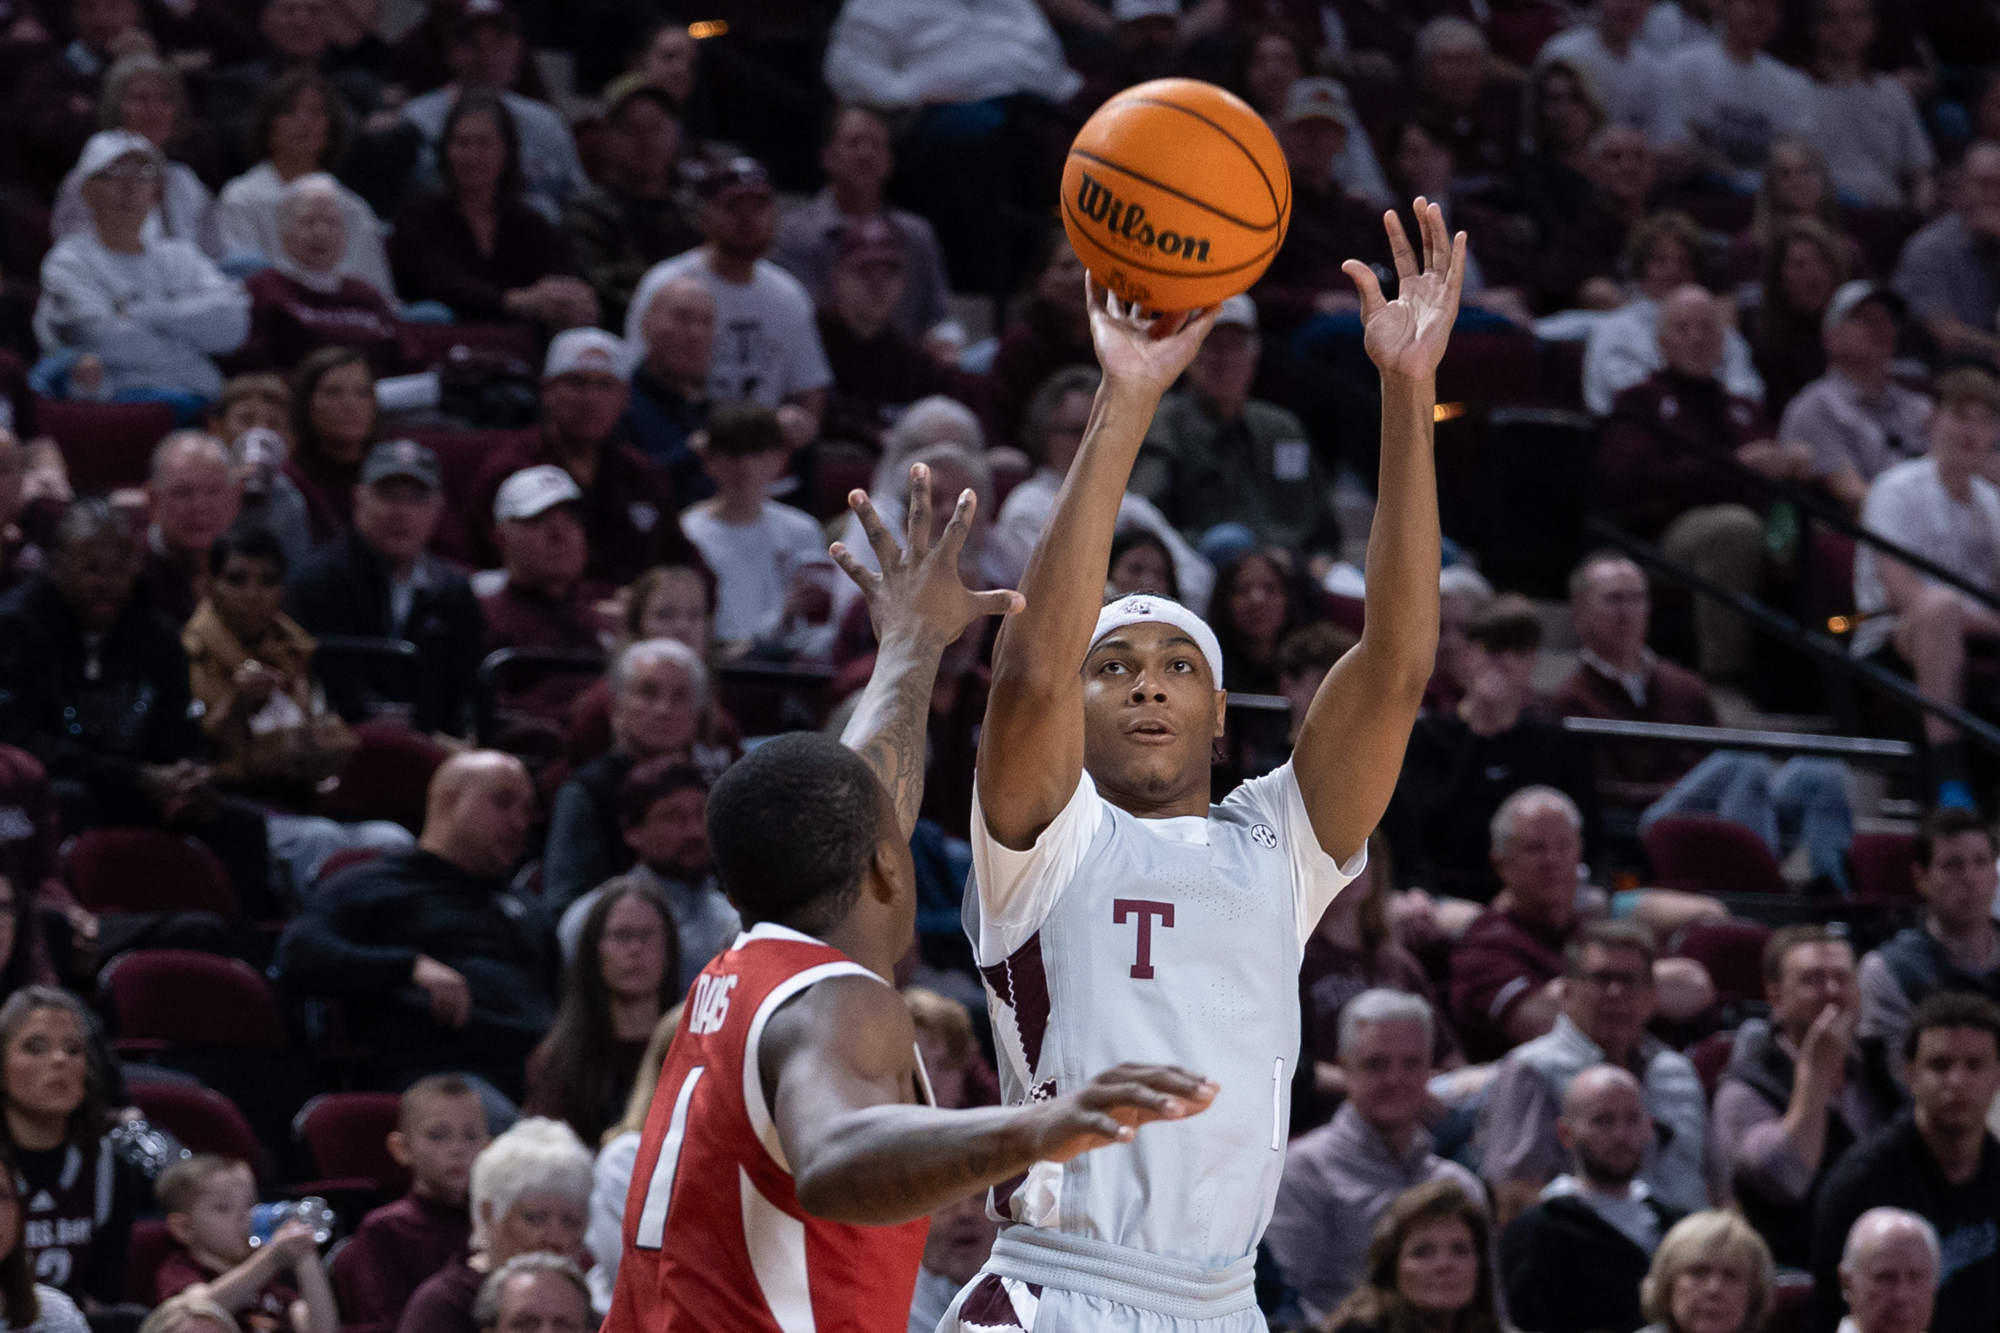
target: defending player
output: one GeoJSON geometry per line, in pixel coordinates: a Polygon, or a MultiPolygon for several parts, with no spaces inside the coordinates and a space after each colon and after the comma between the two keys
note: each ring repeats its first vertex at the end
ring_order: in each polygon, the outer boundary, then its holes
{"type": "Polygon", "coordinates": [[[1106,1071],[1058,1099],[1015,1110],[941,1111],[931,1108],[910,1018],[889,978],[913,939],[917,900],[908,841],[921,799],[926,721],[939,654],[975,618],[1019,607],[1018,593],[966,591],[956,568],[975,503],[969,490],[933,549],[927,469],[912,469],[908,551],[900,551],[860,494],[853,497],[884,573],[870,574],[837,545],[833,552],[867,594],[881,653],[843,745],[813,733],[786,735],[759,747],[726,774],[710,795],[708,821],[720,877],[749,928],[698,976],[660,1076],[626,1202],[623,1251],[607,1333],[793,1333],[806,1329],[904,1333],[930,1210],[1045,1159],[1062,1160],[1133,1136],[1140,1122],[1199,1113],[1215,1090],[1185,1070],[1126,1066],[1106,1071]]]}
{"type": "Polygon", "coordinates": [[[1104,374],[1086,436],[1022,580],[1027,607],[1002,628],[978,759],[974,840],[976,892],[966,894],[966,923],[987,985],[1009,1103],[1064,1096],[1112,1050],[1205,1070],[1221,1090],[1200,1120],[1154,1127],[1135,1142],[1065,1163],[1042,1163],[994,1197],[1006,1225],[983,1274],[961,1293],[940,1330],[1186,1329],[1195,1320],[1205,1333],[1264,1329],[1252,1292],[1253,1253],[1270,1215],[1284,1160],[1292,1067],[1300,1043],[1297,974],[1304,942],[1332,897],[1362,866],[1366,840],[1388,803],[1434,655],[1438,624],[1439,531],[1431,444],[1436,372],[1457,307],[1466,252],[1449,238],[1439,210],[1417,200],[1425,264],[1421,267],[1393,213],[1386,218],[1401,285],[1391,303],[1362,264],[1345,265],[1361,292],[1366,348],[1382,375],[1380,496],[1368,549],[1365,635],[1332,669],[1311,705],[1291,762],[1209,806],[1210,752],[1225,712],[1220,650],[1211,630],[1167,598],[1133,595],[1099,608],[1120,497],[1158,402],[1193,357],[1214,316],[1178,317],[1151,331],[1129,320],[1093,286],[1091,328],[1104,374]]]}

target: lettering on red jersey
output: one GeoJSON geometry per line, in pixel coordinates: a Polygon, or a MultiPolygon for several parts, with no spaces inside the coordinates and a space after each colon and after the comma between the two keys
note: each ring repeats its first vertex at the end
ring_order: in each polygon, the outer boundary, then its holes
{"type": "Polygon", "coordinates": [[[705,1036],[719,1031],[727,1018],[730,992],[737,986],[738,978],[736,974],[712,974],[704,973],[697,978],[693,997],[688,1010],[689,1031],[696,1036],[705,1036]]]}

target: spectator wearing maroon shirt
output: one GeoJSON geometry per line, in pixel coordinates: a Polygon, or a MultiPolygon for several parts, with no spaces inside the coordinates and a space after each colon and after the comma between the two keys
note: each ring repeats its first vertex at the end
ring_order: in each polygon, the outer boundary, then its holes
{"type": "Polygon", "coordinates": [[[675,520],[681,504],[665,474],[619,437],[618,427],[629,400],[630,350],[621,340],[600,329],[573,329],[552,340],[545,363],[542,388],[544,420],[538,437],[497,451],[480,473],[474,485],[475,552],[485,564],[498,563],[490,518],[501,485],[516,472],[544,463],[559,466],[582,491],[582,512],[591,554],[583,577],[600,586],[623,586],[654,565],[702,563],[675,520]]]}
{"type": "Polygon", "coordinates": [[[596,298],[587,285],[570,275],[567,249],[554,225],[525,201],[519,134],[512,114],[495,93],[470,89],[451,107],[438,138],[438,172],[443,188],[411,205],[398,218],[390,252],[397,286],[404,300],[440,300],[462,321],[526,321],[557,330],[592,324],[598,316],[596,298]]]}
{"type": "Polygon", "coordinates": [[[184,626],[207,593],[210,553],[215,541],[230,530],[241,509],[241,491],[231,472],[227,451],[220,440],[204,432],[188,430],[172,433],[155,448],[147,490],[153,520],[146,533],[146,548],[142,557],[142,576],[150,591],[154,608],[179,627],[184,626]]]}
{"type": "Polygon", "coordinates": [[[422,1077],[402,1094],[397,1127],[386,1137],[390,1155],[412,1173],[412,1185],[403,1198],[367,1213],[349,1241],[336,1255],[329,1273],[345,1325],[395,1325],[416,1289],[466,1248],[472,1226],[467,1199],[472,1162],[491,1140],[484,1106],[473,1086],[458,1074],[438,1074],[422,1077]]]}
{"type": "MultiPolygon", "coordinates": [[[[479,597],[487,628],[487,649],[552,649],[587,654],[603,650],[604,629],[582,577],[589,556],[582,515],[583,494],[566,471],[544,463],[511,475],[501,486],[494,505],[495,538],[501,555],[504,583],[479,597]]],[[[538,677],[527,690],[501,694],[500,706],[559,728],[573,699],[590,680],[584,673],[556,673],[538,677]]]]}
{"type": "Polygon", "coordinates": [[[1024,415],[1037,390],[1053,373],[1070,365],[1095,365],[1085,294],[1085,270],[1060,229],[1051,228],[1031,286],[1016,304],[1011,324],[1003,334],[992,367],[982,416],[987,434],[996,444],[1013,445],[1020,439],[1024,415]]]}
{"type": "Polygon", "coordinates": [[[308,355],[298,372],[296,447],[284,470],[306,500],[313,546],[322,546],[341,537],[351,525],[354,493],[367,452],[375,441],[378,415],[374,378],[364,355],[350,347],[327,347],[308,355]]]}
{"type": "Polygon", "coordinates": [[[161,1173],[154,1192],[165,1213],[165,1226],[175,1242],[155,1274],[155,1300],[164,1301],[197,1284],[205,1285],[210,1298],[255,1330],[273,1324],[307,1333],[335,1333],[340,1318],[319,1257],[312,1224],[296,1218],[284,1222],[260,1247],[251,1245],[253,1212],[257,1202],[257,1185],[247,1162],[211,1154],[199,1154],[173,1162],[161,1173]]]}
{"type": "MultiPolygon", "coordinates": [[[[1721,308],[1704,288],[1691,284],[1676,289],[1661,302],[1657,339],[1664,368],[1613,399],[1613,417],[1603,433],[1598,462],[1598,506],[1633,535],[1658,542],[1670,557],[1725,588],[1754,596],[1762,579],[1765,545],[1760,493],[1705,458],[1697,449],[1721,450],[1766,476],[1810,481],[1812,452],[1805,444],[1777,445],[1759,404],[1728,392],[1716,375],[1725,354],[1721,308]]],[[[1743,679],[1750,667],[1750,627],[1736,613],[1706,599],[1696,599],[1695,620],[1702,676],[1712,680],[1743,679]]]]}
{"type": "Polygon", "coordinates": [[[394,310],[378,288],[340,270],[349,242],[339,187],[331,176],[313,172],[284,186],[278,208],[282,248],[271,266],[245,280],[252,302],[250,335],[235,357],[240,368],[286,370],[301,363],[310,353],[326,346],[348,346],[360,352],[378,374],[392,374],[402,369],[402,349],[394,310]]]}
{"type": "MultiPolygon", "coordinates": [[[[1582,645],[1578,663],[1553,697],[1554,708],[1561,716],[1702,726],[1719,725],[1707,686],[1694,671],[1661,659],[1646,646],[1650,615],[1650,593],[1643,573],[1629,558],[1610,551],[1600,551],[1586,558],[1573,573],[1569,585],[1572,622],[1582,645]]],[[[1597,792],[1603,804],[1635,814],[1662,796],[1704,757],[1703,747],[1596,738],[1597,792]]]]}
{"type": "MultiPolygon", "coordinates": [[[[1585,922],[1579,908],[1592,897],[1579,890],[1582,817],[1566,794],[1547,787],[1527,787],[1511,796],[1494,816],[1492,826],[1493,859],[1503,887],[1487,910],[1469,927],[1452,953],[1451,1006],[1469,1055],[1488,1060],[1549,1030],[1562,1006],[1561,989],[1553,984],[1563,973],[1563,949],[1585,922]]],[[[1713,1003],[1715,993],[1704,968],[1691,960],[1665,958],[1654,964],[1653,975],[1660,988],[1661,1012],[1674,1019],[1692,1018],[1713,1003]]],[[[1725,908],[1699,895],[1653,893],[1633,902],[1633,915],[1660,924],[1726,916],[1725,908]]]]}
{"type": "Polygon", "coordinates": [[[883,430],[913,401],[938,393],[973,402],[982,388],[979,380],[946,367],[894,324],[907,284],[905,243],[891,222],[878,215],[849,222],[838,234],[835,256],[817,315],[818,332],[834,377],[823,434],[878,447],[883,430]]]}
{"type": "Polygon", "coordinates": [[[1279,139],[1291,171],[1294,190],[1291,220],[1277,255],[1254,291],[1261,316],[1276,331],[1286,331],[1314,315],[1358,310],[1358,296],[1339,266],[1352,257],[1371,264],[1389,261],[1379,213],[1365,200],[1349,194],[1333,174],[1333,167],[1347,147],[1353,111],[1346,91],[1332,79],[1305,78],[1295,81],[1287,95],[1279,139]]]}

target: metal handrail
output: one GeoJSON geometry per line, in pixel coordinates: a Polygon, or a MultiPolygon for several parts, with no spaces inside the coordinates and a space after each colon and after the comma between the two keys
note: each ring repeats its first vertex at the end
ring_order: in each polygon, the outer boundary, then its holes
{"type": "Polygon", "coordinates": [[[1612,739],[1705,745],[1721,748],[1767,752],[1811,754],[1897,765],[1914,762],[1917,748],[1904,741],[1859,737],[1835,736],[1579,716],[1564,717],[1563,726],[1567,731],[1612,739]]]}
{"type": "Polygon", "coordinates": [[[1669,559],[1660,548],[1630,534],[1603,518],[1592,516],[1586,526],[1593,535],[1664,575],[1669,581],[1716,600],[1758,624],[1761,628],[1838,670],[1860,678],[1914,710],[1947,720],[1982,749],[2000,757],[2000,729],[1957,706],[1923,696],[1910,682],[1869,661],[1852,657],[1842,644],[1817,629],[1803,625],[1755,599],[1718,584],[1669,559]]]}
{"type": "Polygon", "coordinates": [[[1604,426],[1621,423],[1638,427],[1655,438],[1704,459],[1736,479],[1778,499],[1791,503],[1828,527],[1930,577],[1959,590],[1996,612],[2000,612],[2000,595],[1858,523],[1844,509],[1808,489],[1764,475],[1737,460],[1729,451],[1698,441],[1676,436],[1652,420],[1621,412],[1606,419],[1604,426]]]}

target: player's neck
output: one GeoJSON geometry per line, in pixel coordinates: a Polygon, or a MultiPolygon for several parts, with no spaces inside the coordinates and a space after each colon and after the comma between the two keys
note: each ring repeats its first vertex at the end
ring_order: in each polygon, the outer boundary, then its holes
{"type": "Polygon", "coordinates": [[[1206,783],[1171,795],[1124,791],[1098,779],[1099,794],[1113,806],[1139,819],[1163,819],[1181,817],[1206,817],[1209,812],[1209,793],[1206,783]]]}
{"type": "Polygon", "coordinates": [[[852,960],[865,967],[893,985],[895,969],[903,951],[893,951],[884,944],[884,932],[876,922],[859,919],[859,913],[850,913],[817,937],[826,944],[839,950],[852,960]]]}

